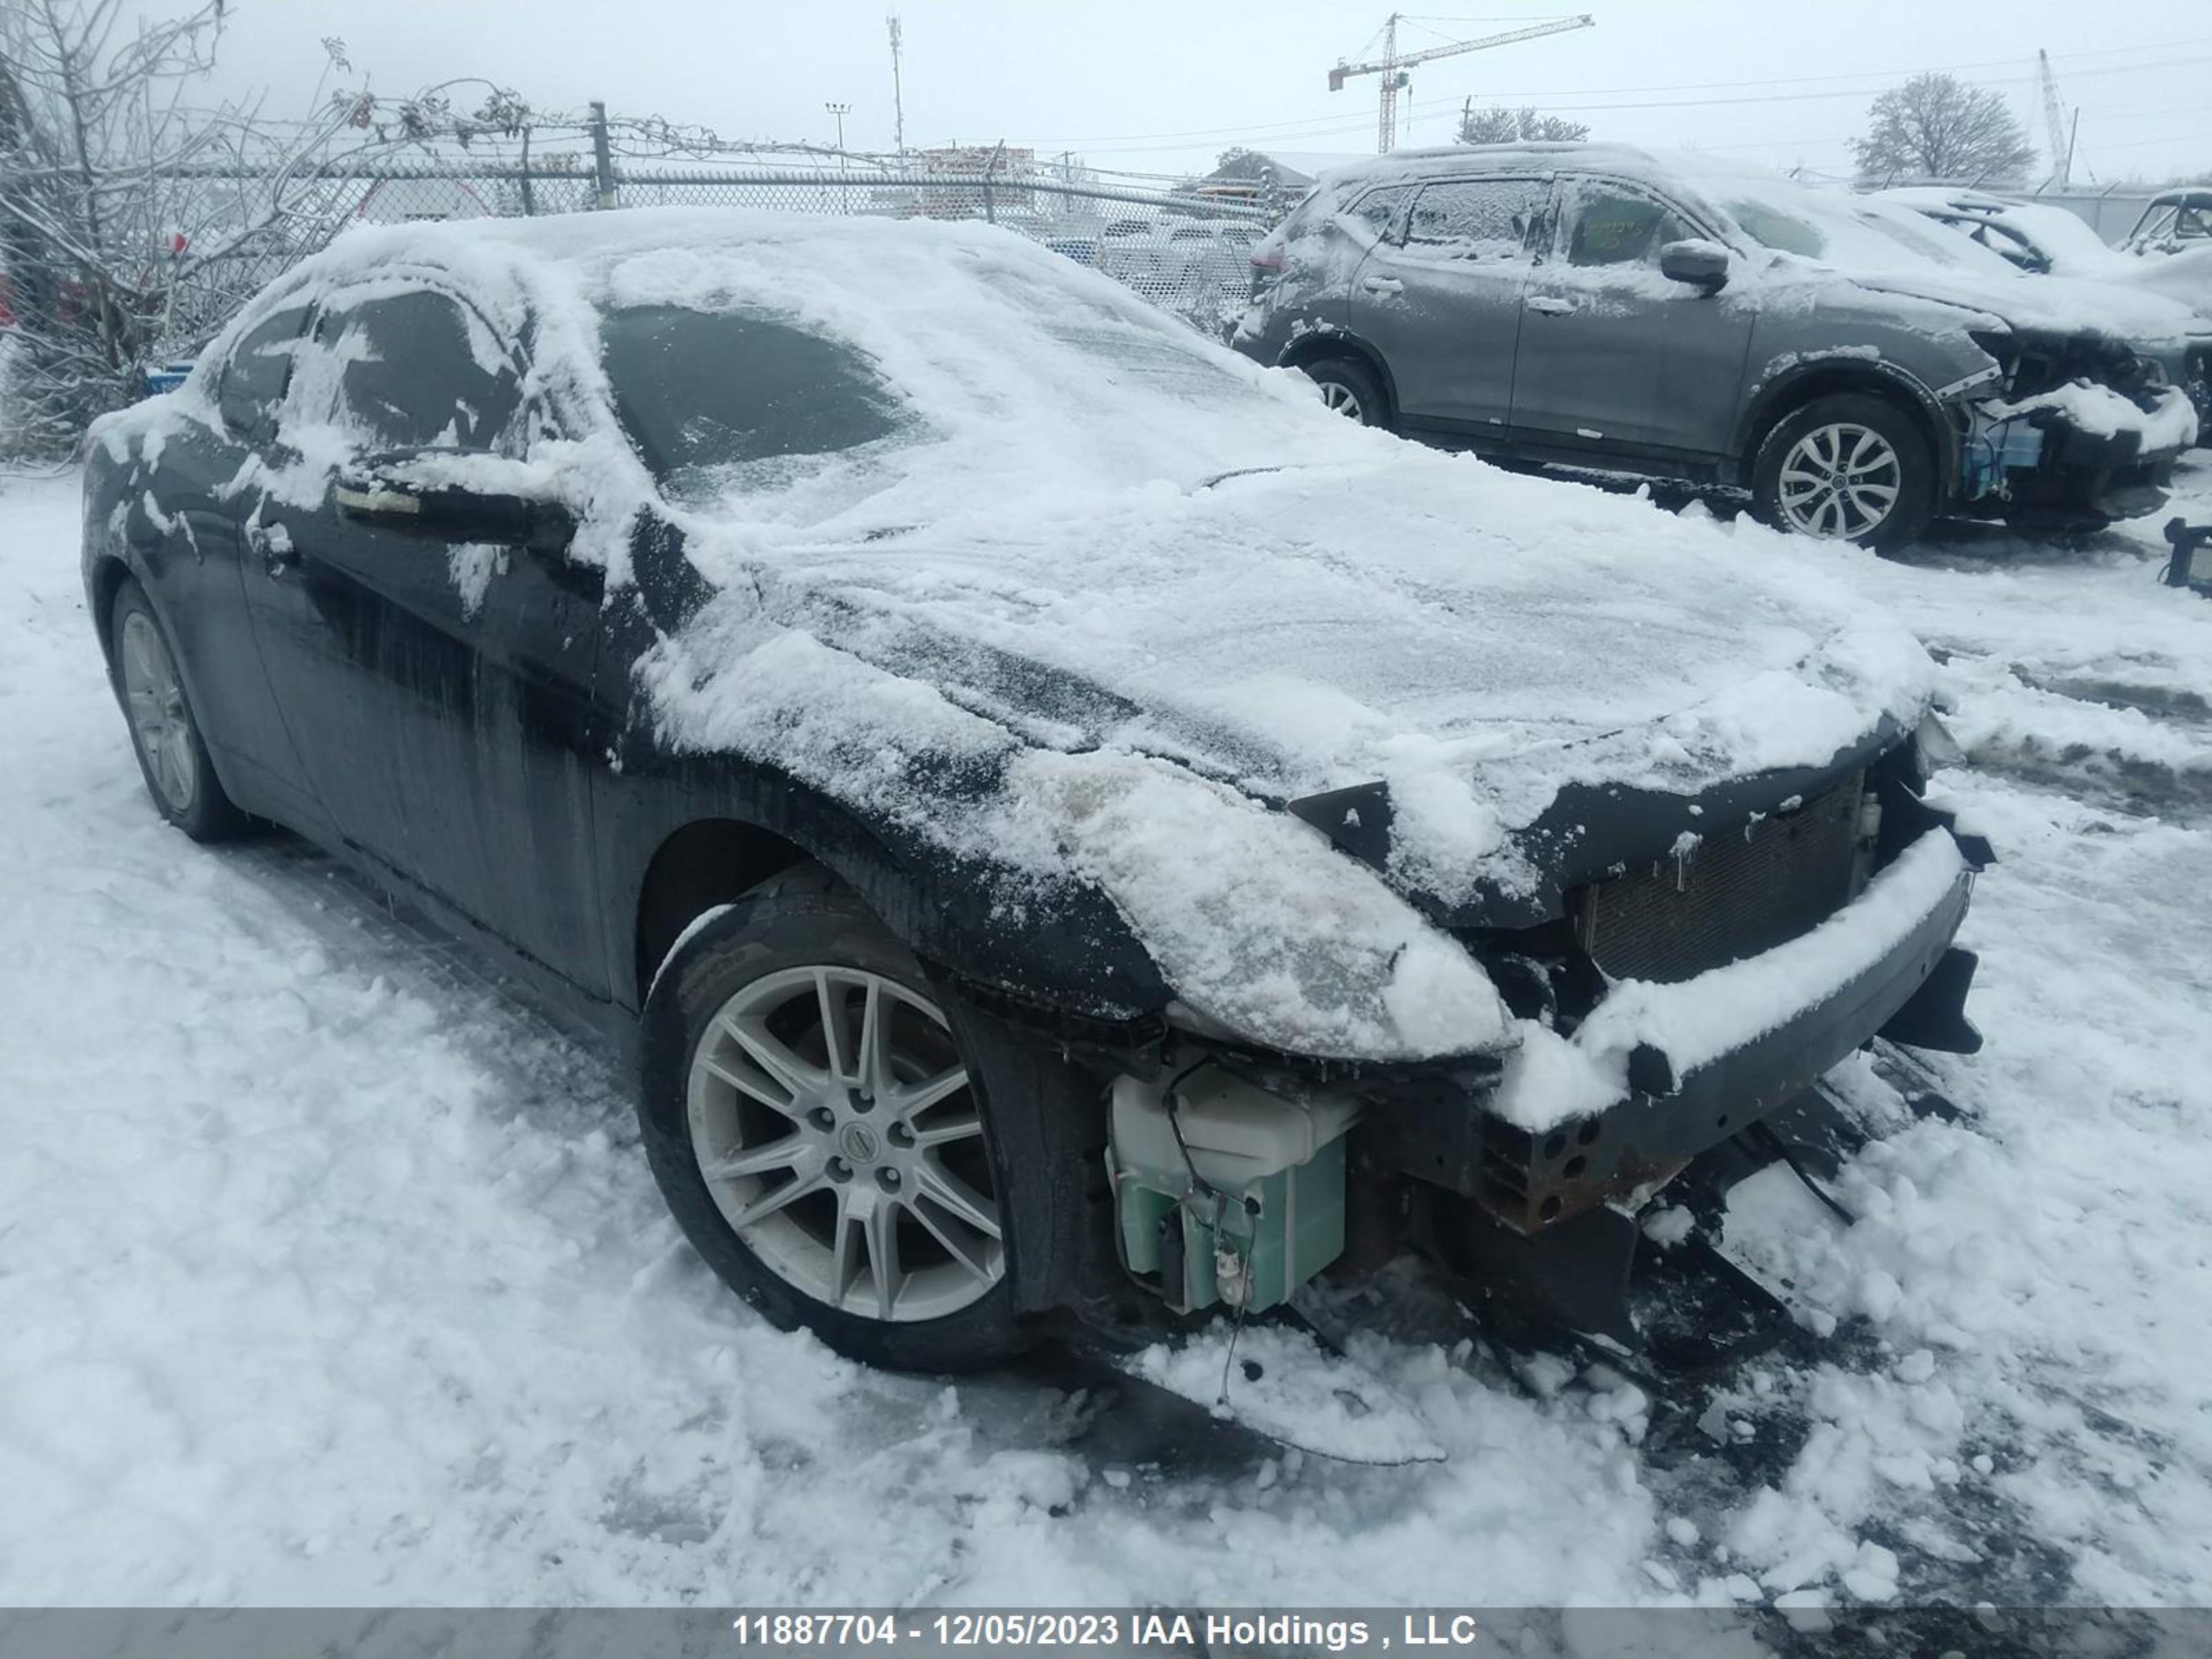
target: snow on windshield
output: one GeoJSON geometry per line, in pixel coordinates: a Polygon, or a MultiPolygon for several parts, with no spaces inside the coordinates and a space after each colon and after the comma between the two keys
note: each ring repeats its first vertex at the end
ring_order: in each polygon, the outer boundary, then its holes
{"type": "Polygon", "coordinates": [[[1925,271],[1930,267],[2002,277],[2016,274],[2002,257],[1940,229],[1911,211],[1893,205],[1808,190],[1778,179],[1771,183],[1730,179],[1717,198],[1741,229],[1754,240],[1776,252],[1815,260],[1849,272],[1866,274],[1925,271]]]}

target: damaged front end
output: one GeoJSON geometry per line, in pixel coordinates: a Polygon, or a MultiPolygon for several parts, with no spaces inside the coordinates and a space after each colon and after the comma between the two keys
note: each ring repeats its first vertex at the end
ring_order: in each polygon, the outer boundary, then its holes
{"type": "MultiPolygon", "coordinates": [[[[1410,1245],[1463,1276],[1477,1295],[1535,1326],[1636,1346],[1638,1325],[1626,1300],[1640,1233],[1628,1218],[1663,1186],[1715,1158],[1737,1170],[1778,1157],[1765,1125],[1798,1109],[1825,1072],[1878,1037],[1917,1048],[1971,1054],[1981,1041],[1963,1012],[1976,958],[1952,945],[1989,847],[1925,799],[1927,746],[1944,740],[1932,721],[1901,742],[1894,727],[1825,766],[1734,781],[1691,799],[1609,786],[1566,793],[1522,837],[1550,874],[1544,885],[1437,917],[1486,969],[1524,1035],[1516,1052],[1399,1065],[1318,1064],[1242,1048],[1200,1030],[1175,1032],[1152,1064],[1113,1085],[1108,1158],[1119,1267],[1176,1313],[1267,1311],[1325,1268],[1375,1267],[1410,1245]],[[1616,1079],[1603,1097],[1587,1094],[1591,1076],[1616,1079]]],[[[1389,858],[1389,794],[1375,785],[1293,804],[1353,858],[1379,866],[1389,858]]]]}
{"type": "Polygon", "coordinates": [[[1994,372],[1954,389],[1949,405],[1960,443],[1958,493],[1961,511],[2044,528],[2089,528],[2157,510],[2164,504],[2174,459],[2196,441],[2206,367],[2203,347],[2193,344],[2169,362],[2101,336],[1988,331],[1972,337],[1998,365],[1994,372]]]}

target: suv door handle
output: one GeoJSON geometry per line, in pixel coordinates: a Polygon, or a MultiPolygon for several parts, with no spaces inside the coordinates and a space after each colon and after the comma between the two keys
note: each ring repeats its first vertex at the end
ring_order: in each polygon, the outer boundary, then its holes
{"type": "Polygon", "coordinates": [[[1374,294],[1389,295],[1402,293],[1403,283],[1396,277],[1382,275],[1375,275],[1362,278],[1362,285],[1368,291],[1374,294]]]}
{"type": "Polygon", "coordinates": [[[1551,316],[1561,316],[1575,314],[1579,309],[1573,302],[1550,296],[1538,295],[1528,298],[1524,303],[1527,309],[1538,313],[1551,316]]]}

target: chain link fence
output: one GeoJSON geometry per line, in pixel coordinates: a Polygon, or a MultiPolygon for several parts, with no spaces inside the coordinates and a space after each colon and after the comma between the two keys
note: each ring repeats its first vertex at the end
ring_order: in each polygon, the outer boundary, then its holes
{"type": "MultiPolygon", "coordinates": [[[[618,164],[568,152],[532,163],[386,162],[319,177],[308,204],[280,233],[225,258],[177,297],[169,332],[173,355],[187,355],[222,325],[240,296],[259,288],[352,224],[543,216],[642,206],[726,207],[805,214],[985,221],[1029,237],[1073,262],[1098,270],[1213,337],[1224,337],[1249,294],[1250,252],[1286,206],[1249,191],[1150,188],[1040,164],[1004,148],[904,159],[845,157],[797,167],[618,164]]],[[[210,169],[197,175],[211,192],[252,184],[249,176],[210,169]]]]}

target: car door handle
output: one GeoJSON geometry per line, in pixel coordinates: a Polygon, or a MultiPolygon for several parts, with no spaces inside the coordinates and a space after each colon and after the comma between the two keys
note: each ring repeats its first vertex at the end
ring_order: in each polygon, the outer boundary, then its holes
{"type": "Polygon", "coordinates": [[[1563,316],[1575,314],[1579,308],[1573,303],[1565,300],[1549,296],[1538,295],[1528,298],[1524,302],[1527,309],[1540,314],[1553,316],[1563,316]]]}
{"type": "Polygon", "coordinates": [[[298,546],[286,526],[281,523],[253,523],[247,526],[246,538],[250,550],[263,559],[266,574],[271,577],[277,577],[299,562],[300,556],[298,546]]]}
{"type": "Polygon", "coordinates": [[[1402,292],[1403,283],[1400,279],[1387,276],[1370,276],[1363,279],[1363,287],[1369,292],[1379,295],[1394,295],[1402,292]]]}

